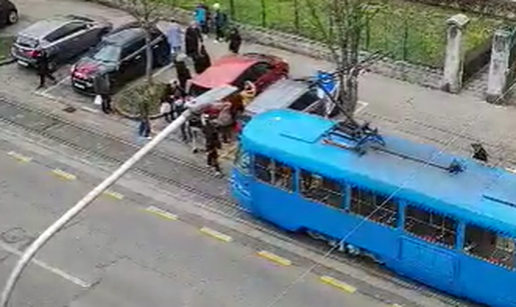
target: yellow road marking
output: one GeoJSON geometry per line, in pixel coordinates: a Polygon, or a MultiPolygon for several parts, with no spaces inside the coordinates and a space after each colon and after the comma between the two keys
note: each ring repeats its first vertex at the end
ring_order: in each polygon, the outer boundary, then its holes
{"type": "Polygon", "coordinates": [[[227,242],[231,242],[232,241],[232,237],[229,236],[212,229],[205,227],[204,227],[200,229],[200,232],[215,238],[221,241],[227,242]]]}
{"type": "Polygon", "coordinates": [[[53,172],[52,173],[58,177],[62,179],[69,180],[75,180],[76,178],[76,176],[72,174],[59,169],[55,169],[51,171],[53,172]]]}
{"type": "Polygon", "coordinates": [[[398,304],[392,304],[391,307],[404,307],[402,305],[398,304]]]}
{"type": "Polygon", "coordinates": [[[117,200],[121,200],[125,197],[123,195],[117,192],[111,191],[108,191],[104,192],[104,195],[111,197],[117,200]]]}
{"type": "Polygon", "coordinates": [[[17,160],[18,162],[27,163],[33,160],[32,159],[32,158],[22,155],[13,151],[11,151],[7,154],[17,160]]]}
{"type": "Polygon", "coordinates": [[[272,253],[267,251],[261,251],[256,254],[259,255],[261,257],[276,263],[282,265],[286,266],[290,266],[292,263],[291,261],[287,259],[272,253]]]}
{"type": "Polygon", "coordinates": [[[152,206],[149,207],[144,210],[146,211],[157,216],[170,220],[177,220],[178,218],[177,216],[173,214],[159,208],[152,206]]]}
{"type": "Polygon", "coordinates": [[[322,281],[322,282],[335,287],[339,289],[349,293],[353,293],[356,292],[357,289],[354,287],[350,285],[336,279],[329,276],[322,276],[321,278],[320,276],[320,281],[322,281]]]}

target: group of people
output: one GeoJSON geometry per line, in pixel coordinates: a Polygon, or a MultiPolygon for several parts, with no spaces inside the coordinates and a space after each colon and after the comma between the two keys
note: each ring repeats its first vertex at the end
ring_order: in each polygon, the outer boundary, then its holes
{"type": "MultiPolygon", "coordinates": [[[[204,138],[204,149],[206,153],[206,162],[209,167],[214,169],[217,174],[222,174],[218,160],[218,153],[224,143],[228,144],[233,142],[235,138],[235,132],[239,132],[238,119],[244,110],[245,106],[256,94],[256,88],[252,82],[247,82],[244,90],[229,97],[223,101],[214,103],[213,107],[202,114],[192,116],[187,123],[183,124],[180,129],[181,137],[184,142],[191,144],[193,153],[199,153],[202,141],[204,138]]],[[[185,105],[193,99],[181,85],[181,80],[175,80],[166,86],[161,99],[161,113],[167,123],[170,123],[185,111],[185,105]]]]}

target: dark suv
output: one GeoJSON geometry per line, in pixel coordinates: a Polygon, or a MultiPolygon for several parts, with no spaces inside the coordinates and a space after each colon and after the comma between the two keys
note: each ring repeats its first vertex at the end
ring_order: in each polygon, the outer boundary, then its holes
{"type": "MultiPolygon", "coordinates": [[[[71,74],[72,87],[79,92],[88,95],[94,95],[93,81],[96,77],[108,73],[112,92],[119,90],[122,86],[135,79],[145,74],[147,58],[146,54],[145,31],[135,23],[131,23],[121,27],[104,37],[101,43],[90,53],[81,59],[72,67],[71,74]]],[[[156,27],[150,30],[153,63],[153,67],[160,67],[169,64],[171,60],[171,50],[165,35],[156,27]]]]}
{"type": "Polygon", "coordinates": [[[7,0],[0,0],[0,26],[15,24],[18,20],[19,16],[18,15],[18,11],[16,7],[11,1],[7,0]]]}

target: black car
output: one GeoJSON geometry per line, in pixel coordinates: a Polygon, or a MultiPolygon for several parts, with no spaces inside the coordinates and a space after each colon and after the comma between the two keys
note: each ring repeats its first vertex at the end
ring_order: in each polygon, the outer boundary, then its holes
{"type": "MultiPolygon", "coordinates": [[[[144,30],[140,27],[134,24],[130,24],[117,29],[105,37],[96,49],[81,59],[72,67],[71,74],[72,87],[79,92],[88,95],[94,95],[94,90],[93,85],[95,77],[105,74],[109,75],[111,90],[113,93],[132,80],[145,75],[147,59],[146,50],[146,36],[144,30]]],[[[153,63],[153,67],[160,67],[169,64],[171,60],[171,51],[166,36],[157,27],[153,27],[150,31],[153,63]]]]}
{"type": "Polygon", "coordinates": [[[74,15],[67,15],[65,16],[57,16],[36,22],[27,28],[21,31],[17,34],[11,50],[12,55],[20,65],[27,67],[34,67],[37,58],[42,50],[46,52],[50,61],[50,69],[54,70],[58,65],[63,64],[81,54],[92,47],[98,44],[104,35],[112,30],[112,24],[104,20],[94,20],[90,18],[74,15]]]}
{"type": "Polygon", "coordinates": [[[16,7],[11,1],[7,0],[0,0],[0,26],[15,24],[18,20],[19,16],[18,15],[18,11],[16,7]]]}

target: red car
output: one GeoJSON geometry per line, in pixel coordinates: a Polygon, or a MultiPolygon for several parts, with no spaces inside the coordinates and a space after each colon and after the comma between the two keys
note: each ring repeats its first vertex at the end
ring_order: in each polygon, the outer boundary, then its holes
{"type": "Polygon", "coordinates": [[[247,53],[242,55],[232,55],[223,57],[217,60],[204,72],[198,75],[193,78],[190,87],[190,92],[192,96],[197,96],[211,89],[226,85],[233,85],[243,89],[245,81],[250,81],[255,84],[258,94],[268,86],[283,78],[287,77],[289,73],[289,66],[286,61],[276,56],[256,53],[247,53]]]}

